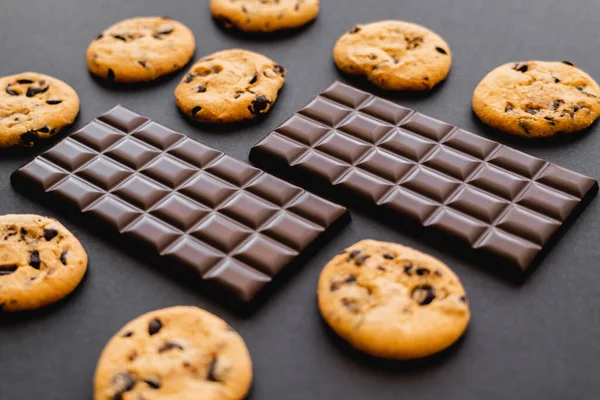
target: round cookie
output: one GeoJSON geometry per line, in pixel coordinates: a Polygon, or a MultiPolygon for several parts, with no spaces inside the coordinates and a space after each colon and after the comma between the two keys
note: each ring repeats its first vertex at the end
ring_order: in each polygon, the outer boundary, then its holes
{"type": "Polygon", "coordinates": [[[285,81],[286,72],[284,68],[268,58],[260,54],[246,50],[238,49],[231,49],[218,52],[205,57],[193,65],[189,72],[175,89],[175,96],[177,104],[182,112],[198,122],[213,123],[229,123],[254,118],[269,111],[277,99],[278,93],[285,81]]]}
{"type": "Polygon", "coordinates": [[[597,83],[587,74],[569,62],[525,61],[527,62],[508,63],[498,67],[487,74],[475,89],[472,102],[474,112],[485,124],[510,134],[531,138],[552,136],[558,133],[573,133],[589,126],[600,116],[600,89],[597,83]]]}
{"type": "Polygon", "coordinates": [[[37,139],[53,136],[66,126],[73,123],[79,111],[79,98],[76,92],[67,84],[53,77],[33,72],[26,72],[0,78],[0,147],[9,147],[17,145],[29,147],[33,146],[37,139]]]}
{"type": "Polygon", "coordinates": [[[235,27],[243,31],[252,32],[270,32],[279,30],[296,28],[304,25],[315,19],[318,16],[320,7],[319,0],[211,0],[210,4],[211,12],[215,18],[223,23],[228,28],[235,27]]]}
{"type": "Polygon", "coordinates": [[[177,21],[164,17],[140,17],[124,20],[110,27],[99,35],[88,47],[86,57],[89,70],[97,76],[116,82],[146,82],[174,72],[185,66],[193,56],[195,49],[195,41],[192,31],[186,26],[177,21]]]}
{"type": "Polygon", "coordinates": [[[226,323],[214,315],[197,307],[180,306],[154,311],[143,315],[125,325],[107,344],[101,355],[96,369],[94,400],[139,400],[143,399],[212,400],[236,400],[244,398],[250,389],[252,378],[252,364],[248,350],[242,338],[226,323]]]}
{"type": "Polygon", "coordinates": [[[339,69],[349,74],[365,76],[370,81],[386,90],[396,90],[417,91],[430,89],[447,77],[451,66],[452,58],[449,46],[440,36],[425,27],[412,23],[401,21],[388,20],[364,25],[357,25],[341,37],[336,43],[333,53],[335,62],[339,69]]]}
{"type": "Polygon", "coordinates": [[[357,349],[375,356],[393,359],[413,359],[431,355],[447,348],[460,338],[467,326],[470,318],[470,312],[464,289],[458,278],[445,264],[430,256],[402,245],[371,240],[363,240],[353,245],[331,260],[322,271],[318,286],[318,301],[320,310],[325,320],[336,333],[357,349]]]}
{"type": "Polygon", "coordinates": [[[0,311],[19,311],[36,309],[58,301],[72,292],[78,285],[85,274],[87,267],[87,254],[78,240],[62,225],[57,220],[35,215],[0,215],[0,311]]]}

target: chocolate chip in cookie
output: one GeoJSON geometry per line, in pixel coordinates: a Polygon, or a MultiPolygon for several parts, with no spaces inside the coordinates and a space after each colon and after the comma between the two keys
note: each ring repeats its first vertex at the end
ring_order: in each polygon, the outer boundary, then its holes
{"type": "Polygon", "coordinates": [[[49,241],[53,239],[58,235],[58,231],[54,229],[45,229],[43,235],[44,239],[48,241],[49,241]]]}
{"type": "Polygon", "coordinates": [[[175,341],[166,341],[158,350],[159,353],[163,353],[170,350],[175,349],[181,350],[185,350],[185,347],[181,344],[175,341]]]}
{"type": "Polygon", "coordinates": [[[427,284],[423,284],[418,286],[413,289],[411,296],[418,304],[422,306],[430,304],[435,298],[435,288],[427,284]]]}
{"type": "Polygon", "coordinates": [[[162,328],[162,322],[157,318],[155,318],[151,320],[148,326],[148,331],[149,335],[154,335],[158,333],[162,328]]]}
{"type": "Polygon", "coordinates": [[[127,372],[120,372],[113,376],[112,380],[113,396],[113,400],[122,400],[124,394],[132,390],[136,386],[137,382],[135,378],[131,373],[127,372]]]}
{"type": "Polygon", "coordinates": [[[161,386],[161,382],[159,378],[155,377],[148,377],[144,379],[144,382],[152,389],[159,389],[161,386]]]}
{"type": "Polygon", "coordinates": [[[35,269],[39,270],[40,268],[41,262],[39,252],[36,250],[35,250],[30,253],[30,258],[29,265],[35,269]]]}
{"type": "Polygon", "coordinates": [[[258,115],[264,112],[268,109],[271,104],[271,103],[265,96],[261,95],[257,95],[248,108],[253,115],[258,115]]]}
{"type": "Polygon", "coordinates": [[[9,275],[16,271],[18,267],[19,266],[14,265],[11,265],[7,266],[0,266],[0,275],[9,275]]]}
{"type": "Polygon", "coordinates": [[[68,250],[64,250],[61,254],[60,256],[60,260],[63,265],[67,265],[67,256],[69,251],[68,250]]]}

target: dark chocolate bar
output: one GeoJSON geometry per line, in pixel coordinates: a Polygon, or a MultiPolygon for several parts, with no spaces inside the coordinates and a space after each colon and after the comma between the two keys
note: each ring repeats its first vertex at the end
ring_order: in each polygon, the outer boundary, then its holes
{"type": "Polygon", "coordinates": [[[560,229],[581,210],[598,191],[598,183],[592,179],[450,125],[347,85],[336,82],[254,147],[250,157],[253,162],[278,171],[283,170],[299,176],[308,175],[319,179],[310,179],[309,183],[320,185],[320,189],[360,198],[363,203],[396,216],[409,216],[425,227],[435,227],[494,257],[526,270],[549,248],[560,229]]]}
{"type": "Polygon", "coordinates": [[[84,214],[97,217],[123,235],[134,238],[149,246],[159,255],[196,272],[203,280],[212,281],[233,292],[244,301],[249,301],[280,272],[335,225],[349,218],[346,209],[296,187],[156,123],[121,106],[117,106],[21,168],[11,176],[16,188],[33,189],[69,202],[84,214]]]}

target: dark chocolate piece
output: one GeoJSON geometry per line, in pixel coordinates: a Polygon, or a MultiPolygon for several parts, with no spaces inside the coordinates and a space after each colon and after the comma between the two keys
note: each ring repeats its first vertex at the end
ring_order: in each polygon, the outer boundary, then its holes
{"type": "Polygon", "coordinates": [[[40,269],[41,262],[39,253],[37,250],[30,252],[30,260],[29,265],[34,268],[38,270],[40,269]]]}
{"type": "Polygon", "coordinates": [[[598,184],[595,180],[523,153],[338,82],[333,85],[255,146],[249,155],[254,162],[282,173],[289,172],[308,185],[341,198],[356,199],[375,210],[393,216],[410,217],[426,227],[434,227],[464,241],[471,247],[524,270],[535,264],[537,257],[547,251],[559,236],[558,231],[573,220],[598,191],[598,184]]]}
{"type": "Polygon", "coordinates": [[[20,94],[16,91],[11,89],[10,87],[11,85],[9,84],[5,90],[6,92],[7,93],[12,96],[17,96],[20,94]]]}
{"type": "MultiPolygon", "coordinates": [[[[76,210],[99,219],[123,235],[137,239],[174,265],[186,267],[202,278],[232,291],[243,300],[249,301],[288,265],[315,250],[333,228],[348,220],[346,209],[316,196],[156,123],[121,106],[117,106],[15,172],[12,177],[14,186],[40,198],[56,198],[74,205],[76,210]]],[[[46,240],[53,235],[45,233],[46,240]]]]}
{"type": "Polygon", "coordinates": [[[423,284],[414,288],[412,292],[411,296],[418,304],[423,306],[431,303],[435,298],[435,288],[427,284],[423,284]]]}
{"type": "Polygon", "coordinates": [[[156,319],[152,319],[149,323],[148,332],[151,336],[158,333],[162,328],[162,322],[158,319],[154,318],[156,319]]]}
{"type": "Polygon", "coordinates": [[[60,256],[60,260],[63,265],[67,265],[67,260],[68,250],[64,250],[61,254],[60,256]]]}
{"type": "Polygon", "coordinates": [[[161,353],[174,349],[183,350],[185,350],[183,346],[181,344],[174,342],[170,341],[166,341],[158,350],[158,352],[161,353]]]}
{"type": "Polygon", "coordinates": [[[218,382],[221,380],[216,376],[215,372],[216,372],[217,359],[218,358],[214,357],[211,362],[208,369],[207,376],[207,380],[214,382],[218,382]]]}
{"type": "Polygon", "coordinates": [[[136,386],[137,382],[135,376],[128,372],[122,372],[117,374],[113,377],[111,381],[114,392],[113,400],[122,400],[123,394],[132,390],[136,386]]]}
{"type": "Polygon", "coordinates": [[[50,241],[55,238],[58,234],[58,231],[54,229],[47,229],[45,230],[44,231],[43,236],[45,240],[50,241]]]}
{"type": "Polygon", "coordinates": [[[14,273],[17,269],[18,267],[15,265],[11,265],[13,266],[0,266],[0,276],[3,275],[8,275],[14,273]]]}
{"type": "Polygon", "coordinates": [[[30,86],[27,90],[26,92],[26,96],[29,97],[33,97],[38,94],[45,93],[49,88],[49,86],[33,87],[30,86]]]}
{"type": "Polygon", "coordinates": [[[155,389],[159,389],[161,385],[160,379],[159,379],[155,377],[149,377],[145,379],[144,380],[144,381],[150,388],[155,389]]]}

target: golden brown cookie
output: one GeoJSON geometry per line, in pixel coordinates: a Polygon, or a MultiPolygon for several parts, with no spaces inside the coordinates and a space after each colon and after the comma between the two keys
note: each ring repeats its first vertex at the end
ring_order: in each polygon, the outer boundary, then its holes
{"type": "Polygon", "coordinates": [[[431,89],[448,75],[452,62],[452,58],[449,46],[440,36],[425,27],[412,23],[401,21],[388,20],[364,25],[357,25],[341,37],[337,42],[334,48],[333,54],[335,62],[339,69],[349,74],[354,75],[366,76],[368,80],[386,90],[403,90],[414,91],[431,89]]]}
{"type": "Polygon", "coordinates": [[[363,240],[351,246],[327,264],[321,274],[318,286],[318,303],[324,319],[335,332],[357,349],[375,356],[393,359],[413,359],[431,355],[447,348],[460,338],[467,326],[470,318],[470,312],[464,288],[456,275],[444,264],[435,258],[413,249],[396,244],[369,240],[363,240]]]}
{"type": "Polygon", "coordinates": [[[193,65],[189,72],[182,80],[175,90],[175,96],[177,104],[182,112],[198,122],[221,123],[229,123],[254,118],[269,111],[277,99],[278,93],[285,81],[286,72],[284,68],[268,58],[260,54],[246,50],[238,49],[231,49],[222,51],[206,56],[193,65]]]}
{"type": "Polygon", "coordinates": [[[486,124],[507,133],[529,138],[553,136],[558,133],[573,133],[589,126],[600,116],[600,89],[597,83],[587,74],[569,62],[524,61],[508,63],[496,68],[485,76],[474,91],[472,102],[474,112],[486,124]]]}
{"type": "Polygon", "coordinates": [[[211,0],[210,6],[213,16],[227,27],[235,27],[241,30],[249,32],[270,32],[279,30],[296,28],[306,24],[313,20],[318,16],[320,7],[319,0],[211,0]]]}
{"type": "Polygon", "coordinates": [[[143,315],[125,325],[107,344],[99,360],[95,375],[94,400],[157,400],[161,399],[178,400],[238,400],[244,398],[250,389],[252,378],[252,366],[250,356],[243,339],[228,324],[214,315],[197,307],[180,306],[154,311],[143,315]]]}
{"type": "Polygon", "coordinates": [[[164,17],[138,17],[124,20],[110,27],[99,35],[88,47],[86,58],[89,70],[97,76],[116,82],[146,82],[174,72],[185,66],[194,54],[195,48],[195,42],[194,35],[188,27],[177,21],[164,17]]]}
{"type": "Polygon", "coordinates": [[[56,134],[64,127],[73,123],[79,111],[79,98],[76,92],[67,84],[53,77],[33,72],[25,72],[19,74],[0,78],[0,147],[10,147],[16,145],[31,147],[40,138],[47,138],[56,134]]]}
{"type": "Polygon", "coordinates": [[[87,254],[78,240],[62,225],[56,220],[35,215],[0,215],[0,311],[19,311],[36,309],[58,301],[72,292],[78,285],[85,274],[87,267],[87,254]]]}

